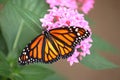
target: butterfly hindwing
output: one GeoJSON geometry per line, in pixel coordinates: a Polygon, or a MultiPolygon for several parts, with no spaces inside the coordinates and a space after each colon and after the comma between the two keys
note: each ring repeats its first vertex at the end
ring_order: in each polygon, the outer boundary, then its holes
{"type": "Polygon", "coordinates": [[[35,62],[41,62],[42,60],[42,46],[41,45],[45,44],[43,43],[44,41],[44,37],[45,37],[42,33],[42,35],[37,36],[34,40],[29,43],[23,50],[20,57],[19,58],[19,62],[22,66],[23,65],[35,62]],[[24,57],[24,58],[23,59],[23,57],[24,57]]]}

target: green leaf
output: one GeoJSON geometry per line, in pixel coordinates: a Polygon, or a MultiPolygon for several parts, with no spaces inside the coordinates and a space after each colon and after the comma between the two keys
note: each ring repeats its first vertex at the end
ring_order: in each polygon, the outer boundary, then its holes
{"type": "Polygon", "coordinates": [[[11,68],[15,68],[18,64],[18,56],[16,51],[12,51],[8,53],[7,60],[8,61],[11,68]]]}
{"type": "Polygon", "coordinates": [[[56,73],[51,70],[47,68],[43,67],[39,64],[32,64],[34,65],[29,65],[28,67],[28,65],[23,67],[21,71],[20,72],[21,76],[24,77],[25,80],[44,80],[44,79],[49,77],[50,76],[54,75],[56,73]]]}
{"type": "Polygon", "coordinates": [[[94,50],[98,51],[102,51],[115,53],[119,53],[119,50],[117,49],[112,45],[106,41],[99,37],[93,34],[92,37],[93,41],[92,45],[93,44],[92,48],[94,48],[94,50]]]}
{"type": "Polygon", "coordinates": [[[2,37],[1,29],[0,31],[0,51],[4,52],[5,53],[9,52],[8,51],[6,43],[3,36],[2,37]]]}
{"type": "Polygon", "coordinates": [[[49,68],[48,67],[48,65],[46,65],[47,67],[44,67],[46,66],[41,64],[41,63],[36,64],[32,64],[23,66],[19,65],[17,61],[17,56],[16,58],[15,52],[10,52],[12,53],[9,53],[7,60],[8,60],[10,65],[12,69],[11,76],[10,74],[10,79],[17,80],[33,80],[33,79],[37,80],[41,79],[42,80],[46,78],[55,74],[55,72],[49,68]]]}
{"type": "Polygon", "coordinates": [[[11,71],[11,69],[6,59],[6,57],[1,51],[0,54],[0,75],[5,76],[3,77],[8,77],[10,75],[11,71]]]}
{"type": "Polygon", "coordinates": [[[9,51],[13,50],[20,49],[21,52],[21,47],[22,49],[24,45],[25,47],[25,43],[26,44],[36,36],[41,33],[41,28],[39,20],[39,18],[43,17],[46,12],[47,12],[48,6],[49,5],[45,4],[45,1],[43,0],[23,0],[25,1],[17,0],[12,0],[8,1],[4,7],[4,8],[1,12],[0,16],[1,18],[0,17],[1,30],[7,44],[8,48],[9,51]]]}
{"type": "Polygon", "coordinates": [[[45,15],[43,14],[47,14],[46,13],[49,8],[49,7],[45,0],[23,0],[25,1],[17,0],[12,0],[12,4],[20,8],[30,11],[39,16],[39,18],[41,18],[45,15]]]}
{"type": "Polygon", "coordinates": [[[3,53],[3,52],[0,51],[0,62],[6,63],[7,62],[6,57],[3,53]]]}
{"type": "Polygon", "coordinates": [[[95,52],[96,51],[91,50],[91,55],[89,55],[83,58],[83,60],[79,63],[81,63],[90,68],[93,69],[101,70],[104,69],[116,68],[119,66],[115,64],[114,64],[111,62],[107,60],[95,52]]]}

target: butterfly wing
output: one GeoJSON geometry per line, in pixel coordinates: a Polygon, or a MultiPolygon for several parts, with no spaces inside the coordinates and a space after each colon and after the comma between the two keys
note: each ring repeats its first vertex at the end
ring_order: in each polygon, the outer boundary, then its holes
{"type": "Polygon", "coordinates": [[[79,40],[83,40],[89,37],[90,33],[89,31],[82,28],[76,27],[75,30],[77,33],[77,37],[79,40]]]}
{"type": "Polygon", "coordinates": [[[75,46],[82,40],[88,37],[89,36],[89,32],[84,30],[85,29],[81,28],[75,27],[77,28],[71,27],[66,27],[62,28],[59,28],[53,29],[46,33],[42,34],[37,37],[23,49],[22,53],[19,58],[18,62],[23,65],[31,63],[36,62],[51,63],[56,61],[61,58],[59,57],[66,58],[67,58],[73,54],[75,46]]]}
{"type": "Polygon", "coordinates": [[[57,49],[55,45],[52,40],[48,37],[44,37],[46,36],[43,34],[37,37],[23,49],[22,53],[19,58],[19,61],[18,62],[22,65],[23,65],[35,62],[50,63],[57,61],[60,57],[58,56],[60,56],[57,49]]]}
{"type": "Polygon", "coordinates": [[[44,35],[40,35],[37,37],[27,45],[26,46],[23,50],[19,58],[18,62],[22,65],[23,65],[35,62],[36,61],[37,62],[38,61],[42,61],[42,55],[43,57],[42,52],[42,45],[44,44],[44,40],[45,36],[44,35]]]}
{"type": "Polygon", "coordinates": [[[70,26],[71,27],[58,28],[50,30],[50,35],[52,35],[52,38],[54,42],[57,47],[57,49],[58,49],[60,54],[62,58],[67,58],[73,54],[75,46],[79,43],[80,43],[80,41],[85,39],[86,38],[90,35],[89,31],[88,31],[84,29],[83,28],[70,26]]]}
{"type": "Polygon", "coordinates": [[[72,55],[74,51],[74,47],[75,47],[74,43],[76,40],[76,36],[74,32],[73,33],[71,29],[70,31],[68,27],[64,27],[66,28],[59,28],[50,30],[50,35],[52,36],[52,40],[53,40],[56,46],[59,51],[60,55],[62,58],[66,58],[72,55]]]}
{"type": "Polygon", "coordinates": [[[56,62],[59,58],[60,60],[60,55],[58,50],[56,46],[55,47],[55,43],[51,40],[51,37],[49,37],[45,39],[45,47],[43,49],[43,62],[46,63],[51,63],[56,62]]]}

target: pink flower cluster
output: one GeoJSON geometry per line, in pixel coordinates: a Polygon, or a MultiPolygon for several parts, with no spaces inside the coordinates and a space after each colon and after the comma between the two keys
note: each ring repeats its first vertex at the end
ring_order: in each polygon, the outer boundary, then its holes
{"type": "Polygon", "coordinates": [[[91,37],[88,38],[83,41],[81,41],[80,45],[77,45],[75,51],[72,56],[67,59],[68,62],[69,60],[71,66],[75,61],[75,63],[79,63],[79,60],[82,60],[82,57],[86,57],[85,56],[90,54],[90,49],[92,45],[91,43],[92,41],[91,37]],[[80,49],[81,51],[80,53],[77,49],[80,49]]]}
{"type": "MultiPolygon", "coordinates": [[[[76,10],[70,8],[62,7],[56,8],[58,7],[53,7],[53,8],[48,10],[49,12],[49,14],[47,14],[44,16],[45,17],[39,20],[42,22],[42,26],[44,27],[48,26],[47,30],[48,28],[48,30],[53,29],[58,27],[67,26],[77,26],[85,29],[90,31],[90,33],[92,33],[87,21],[84,19],[84,14],[81,14],[76,10]]],[[[91,35],[90,37],[82,41],[80,45],[77,45],[74,52],[72,56],[67,59],[68,62],[69,60],[71,66],[74,62],[77,63],[78,63],[80,59],[81,61],[83,56],[84,57],[88,54],[90,54],[90,50],[89,50],[91,46],[91,41],[92,43],[91,35]],[[78,49],[81,49],[81,51],[78,51],[78,49]]]]}
{"type": "Polygon", "coordinates": [[[76,9],[85,13],[86,15],[94,6],[94,0],[46,0],[46,1],[50,6],[50,8],[52,8],[56,6],[64,6],[68,8],[76,9]]]}

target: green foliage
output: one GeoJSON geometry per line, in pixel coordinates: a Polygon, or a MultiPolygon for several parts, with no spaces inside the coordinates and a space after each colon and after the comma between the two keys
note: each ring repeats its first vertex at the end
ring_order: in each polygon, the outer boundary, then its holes
{"type": "Polygon", "coordinates": [[[1,30],[4,37],[6,41],[8,48],[9,51],[14,50],[14,48],[18,49],[20,47],[21,49],[21,43],[23,43],[22,46],[36,35],[41,32],[41,28],[39,20],[39,18],[43,17],[43,14],[45,14],[48,8],[48,6],[46,5],[44,0],[39,1],[39,0],[34,1],[34,0],[29,1],[29,0],[20,1],[18,0],[11,0],[13,1],[8,1],[4,7],[4,8],[1,12],[0,18],[1,26],[1,30]],[[23,41],[25,42],[24,44],[22,40],[26,40],[27,41],[23,41]],[[26,37],[26,36],[30,36],[31,37],[26,37]]]}
{"type": "Polygon", "coordinates": [[[0,33],[0,43],[1,47],[0,45],[0,51],[4,52],[5,53],[9,52],[8,51],[6,43],[3,36],[2,35],[1,30],[0,33]]]}
{"type": "Polygon", "coordinates": [[[111,62],[107,60],[103,57],[101,56],[97,53],[95,52],[97,51],[92,50],[93,49],[95,48],[92,48],[91,50],[91,55],[89,55],[84,58],[83,59],[81,62],[83,64],[88,67],[92,69],[100,70],[105,69],[116,68],[119,66],[115,64],[114,64],[111,62]]]}
{"type": "Polygon", "coordinates": [[[0,75],[5,76],[5,77],[9,76],[9,75],[11,72],[10,67],[6,59],[4,54],[1,52],[0,53],[0,75]]]}
{"type": "Polygon", "coordinates": [[[118,51],[118,50],[107,42],[97,36],[93,34],[92,37],[93,41],[91,50],[89,51],[91,51],[91,55],[89,55],[82,59],[84,60],[81,61],[79,62],[90,68],[99,70],[106,69],[115,68],[119,67],[119,66],[109,61],[103,57],[98,54],[98,51],[102,51],[109,52],[117,53],[118,51]]]}
{"type": "MultiPolygon", "coordinates": [[[[50,76],[53,75],[51,76],[55,75],[55,72],[50,69],[46,68],[39,64],[35,64],[31,65],[27,66],[29,65],[23,66],[17,65],[18,63],[17,64],[16,59],[14,59],[15,61],[10,60],[10,58],[6,58],[8,59],[6,61],[5,54],[4,56],[2,52],[0,52],[0,75],[3,75],[1,76],[6,77],[12,80],[33,80],[33,79],[37,80],[41,80],[48,79],[46,78],[50,76]]],[[[14,53],[13,51],[12,53],[14,53]]],[[[11,54],[10,52],[9,54],[11,54]]],[[[11,59],[13,59],[12,57],[11,59]]]]}
{"type": "Polygon", "coordinates": [[[93,46],[91,47],[93,47],[95,51],[103,51],[107,52],[116,53],[116,55],[119,51],[119,50],[115,48],[115,47],[104,40],[97,36],[98,35],[93,34],[92,37],[92,38],[94,42],[93,41],[93,46]]]}

